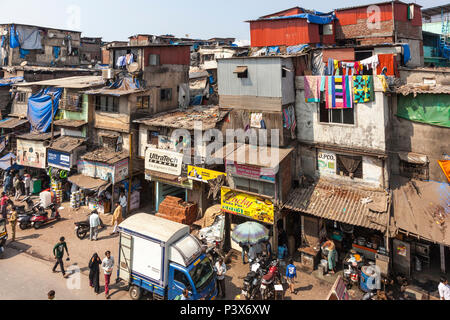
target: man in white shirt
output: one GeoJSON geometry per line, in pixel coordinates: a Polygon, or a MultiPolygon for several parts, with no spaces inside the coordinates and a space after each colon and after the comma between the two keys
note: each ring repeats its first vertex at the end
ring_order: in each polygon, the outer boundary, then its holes
{"type": "Polygon", "coordinates": [[[441,277],[441,280],[438,286],[439,296],[440,296],[440,300],[450,300],[450,286],[449,286],[447,278],[443,277],[441,277]]]}
{"type": "Polygon", "coordinates": [[[25,192],[25,196],[29,196],[30,194],[31,178],[31,177],[28,173],[27,171],[24,176],[24,182],[25,192]]]}
{"type": "Polygon", "coordinates": [[[122,215],[125,219],[126,218],[127,210],[127,197],[126,197],[124,192],[121,192],[119,199],[119,202],[122,208],[122,215]]]}
{"type": "Polygon", "coordinates": [[[221,257],[215,264],[215,269],[217,277],[218,296],[221,295],[221,298],[225,298],[226,294],[225,285],[225,276],[227,269],[226,265],[221,257]]]}
{"type": "Polygon", "coordinates": [[[97,241],[98,235],[98,227],[99,227],[101,223],[98,214],[97,210],[94,210],[91,215],[89,219],[90,223],[90,241],[94,240],[97,241]]]}
{"type": "Polygon", "coordinates": [[[114,259],[111,255],[111,251],[106,251],[105,253],[106,257],[103,259],[102,264],[102,268],[104,272],[105,282],[105,295],[106,299],[110,299],[109,292],[109,288],[110,280],[112,272],[114,265],[114,259]]]}

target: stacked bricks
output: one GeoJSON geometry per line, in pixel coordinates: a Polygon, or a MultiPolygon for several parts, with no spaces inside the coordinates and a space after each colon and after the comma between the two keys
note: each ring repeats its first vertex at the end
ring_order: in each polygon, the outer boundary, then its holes
{"type": "Polygon", "coordinates": [[[185,202],[181,199],[176,197],[171,196],[167,196],[163,202],[159,205],[159,211],[156,216],[169,220],[187,225],[192,225],[197,219],[197,213],[198,211],[197,204],[189,203],[185,202]]]}

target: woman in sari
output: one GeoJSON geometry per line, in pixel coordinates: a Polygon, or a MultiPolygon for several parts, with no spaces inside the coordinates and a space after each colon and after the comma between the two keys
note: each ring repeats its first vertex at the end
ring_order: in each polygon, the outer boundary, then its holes
{"type": "Polygon", "coordinates": [[[94,291],[98,294],[100,293],[99,276],[100,271],[98,266],[102,264],[102,261],[96,252],[94,254],[90,260],[89,265],[90,273],[89,271],[89,276],[90,286],[94,288],[94,291]]]}

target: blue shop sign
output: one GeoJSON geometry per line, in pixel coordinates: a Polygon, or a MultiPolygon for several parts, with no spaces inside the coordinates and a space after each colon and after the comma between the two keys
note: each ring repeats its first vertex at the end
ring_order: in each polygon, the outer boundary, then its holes
{"type": "Polygon", "coordinates": [[[49,166],[57,167],[58,168],[70,170],[71,166],[71,162],[70,159],[71,155],[68,153],[50,149],[48,149],[47,161],[49,166]]]}

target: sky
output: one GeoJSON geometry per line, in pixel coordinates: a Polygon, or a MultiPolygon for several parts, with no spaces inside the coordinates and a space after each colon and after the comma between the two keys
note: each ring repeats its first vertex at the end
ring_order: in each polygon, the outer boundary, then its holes
{"type": "MultiPolygon", "coordinates": [[[[250,40],[249,24],[244,22],[268,14],[297,6],[324,12],[329,11],[337,7],[348,7],[380,2],[385,2],[385,0],[306,0],[302,1],[284,0],[184,0],[134,0],[130,1],[108,0],[9,0],[0,11],[0,23],[19,23],[71,30],[82,31],[82,36],[91,37],[103,37],[104,41],[127,40],[129,36],[137,34],[172,34],[178,37],[186,37],[202,39],[207,39],[215,37],[231,37],[241,40],[250,40]]],[[[414,2],[426,8],[446,4],[449,0],[404,0],[404,2],[414,2]]]]}

